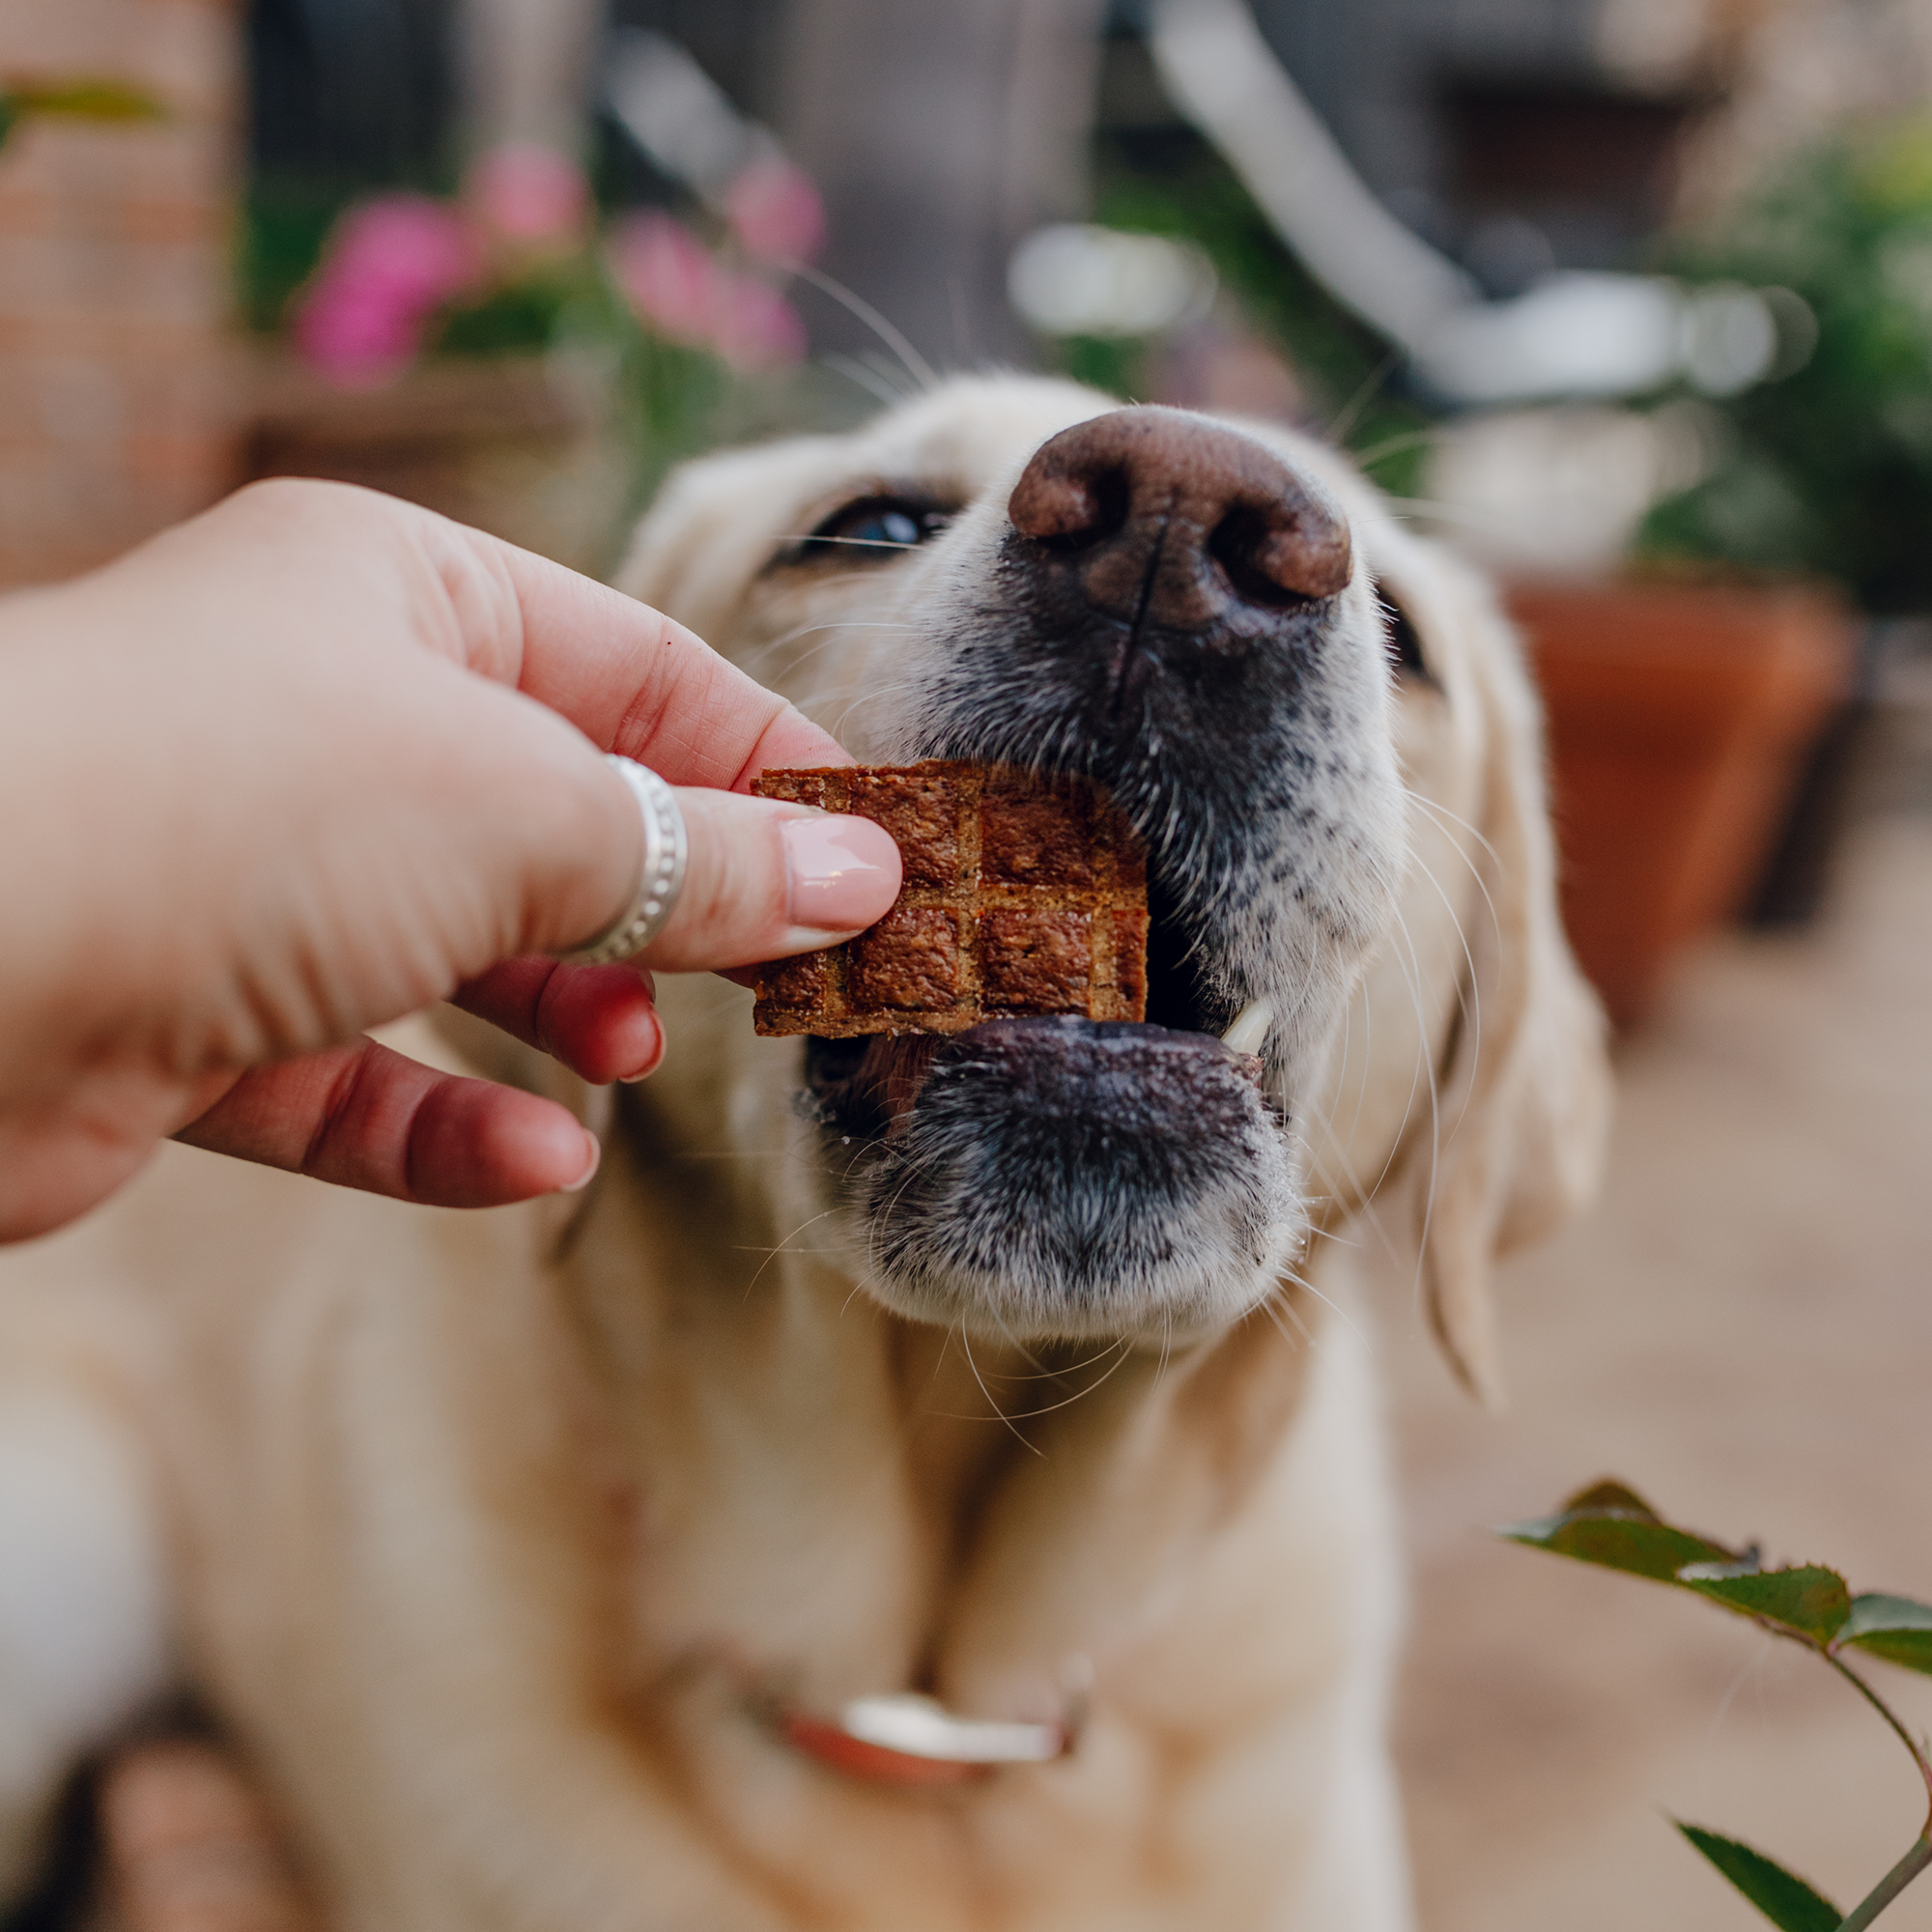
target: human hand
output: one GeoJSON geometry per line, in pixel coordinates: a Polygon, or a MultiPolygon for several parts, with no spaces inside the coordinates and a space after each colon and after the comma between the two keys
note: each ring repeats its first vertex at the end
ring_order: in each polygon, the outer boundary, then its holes
{"type": "Polygon", "coordinates": [[[594,1169],[597,1145],[561,1107],[490,1083],[441,1075],[358,1036],[447,996],[598,1082],[643,1076],[664,1051],[647,970],[730,969],[843,939],[884,914],[900,880],[896,848],[877,826],[740,795],[762,767],[850,762],[835,741],[659,613],[592,582],[418,508],[345,485],[259,484],[78,582],[0,601],[0,1239],[39,1233],[85,1211],[131,1176],[164,1136],[409,1200],[485,1206],[582,1183],[594,1169]],[[575,969],[536,955],[570,950],[608,926],[635,888],[644,840],[638,806],[602,749],[639,758],[680,786],[691,845],[686,886],[667,928],[637,964],[575,969]]]}

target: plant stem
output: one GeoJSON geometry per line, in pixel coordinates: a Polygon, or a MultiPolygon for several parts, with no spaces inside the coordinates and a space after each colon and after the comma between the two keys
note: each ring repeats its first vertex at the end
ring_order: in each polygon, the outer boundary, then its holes
{"type": "MultiPolygon", "coordinates": [[[[1836,1932],[1863,1932],[1901,1892],[1932,1863],[1932,1810],[1923,1829],[1908,1852],[1841,1923],[1836,1932]]],[[[1822,1654],[1885,1719],[1911,1754],[1932,1800],[1932,1762],[1894,1713],[1861,1676],[1829,1651],[1822,1654]]]]}
{"type": "Polygon", "coordinates": [[[1908,1885],[1932,1863],[1932,1835],[1921,1834],[1907,1853],[1871,1892],[1841,1923],[1836,1932],[1863,1932],[1908,1885]]]}
{"type": "MultiPolygon", "coordinates": [[[[1932,1762],[1899,1719],[1862,1678],[1834,1654],[1823,1652],[1827,1660],[1866,1700],[1884,1719],[1910,1753],[1927,1789],[1928,1800],[1932,1800],[1932,1762]]],[[[1921,1837],[1932,1841],[1932,1810],[1921,1837]]]]}

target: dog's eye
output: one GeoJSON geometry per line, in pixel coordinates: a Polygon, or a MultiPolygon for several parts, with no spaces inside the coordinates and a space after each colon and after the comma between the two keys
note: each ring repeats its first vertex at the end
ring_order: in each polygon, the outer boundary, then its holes
{"type": "Polygon", "coordinates": [[[952,514],[940,504],[909,497],[882,495],[867,497],[844,506],[829,515],[796,547],[795,560],[808,560],[837,556],[848,564],[889,557],[893,553],[916,548],[946,529],[952,514]]]}
{"type": "Polygon", "coordinates": [[[1399,677],[1434,682],[1417,631],[1403,605],[1384,590],[1379,594],[1387,621],[1387,646],[1392,664],[1399,677]]]}

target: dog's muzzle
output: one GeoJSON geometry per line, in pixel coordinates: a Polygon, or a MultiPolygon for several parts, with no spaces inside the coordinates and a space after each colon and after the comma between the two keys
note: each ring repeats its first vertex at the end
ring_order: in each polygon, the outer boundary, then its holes
{"type": "Polygon", "coordinates": [[[927,1037],[811,1042],[807,1074],[823,1120],[867,1149],[852,1168],[884,1293],[911,1314],[1034,1336],[1078,1337],[1153,1323],[1185,1331],[1226,1318],[1215,1284],[1269,1267],[1294,1195],[1281,1126],[1262,1097],[1261,1062],[1208,1036],[1147,1025],[1063,1017],[993,1020],[942,1042],[927,1037]]]}
{"type": "Polygon", "coordinates": [[[1126,408],[1075,424],[1037,449],[1009,497],[1009,524],[973,613],[923,671],[910,755],[995,760],[1083,775],[1106,784],[1150,845],[1147,1025],[1063,1018],[993,1020],[949,1041],[815,1042],[808,1061],[811,1104],[854,1153],[832,1164],[862,1226],[872,1292],[903,1313],[1035,1337],[1206,1332],[1271,1293],[1303,1226],[1287,1106],[1286,1015],[1300,1026],[1367,947],[1381,856],[1360,828],[1391,822],[1381,639],[1339,615],[1355,575],[1348,519],[1322,487],[1255,438],[1180,411],[1126,408]]]}

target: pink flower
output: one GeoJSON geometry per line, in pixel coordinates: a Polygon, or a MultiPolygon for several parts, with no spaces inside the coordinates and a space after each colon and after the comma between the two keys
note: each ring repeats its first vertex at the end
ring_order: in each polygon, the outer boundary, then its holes
{"type": "Polygon", "coordinates": [[[712,342],[716,317],[721,312],[720,272],[705,247],[680,222],[663,213],[645,212],[627,217],[613,233],[611,244],[611,265],[617,281],[642,319],[663,334],[674,340],[707,346],[712,342]]]}
{"type": "Polygon", "coordinates": [[[807,346],[806,329],[796,310],[776,289],[753,276],[726,276],[721,286],[722,300],[714,324],[713,342],[721,355],[735,369],[749,371],[791,364],[803,358],[807,346]]]}
{"type": "Polygon", "coordinates": [[[488,151],[470,166],[465,181],[465,195],[486,226],[510,241],[526,243],[564,242],[574,240],[581,232],[590,200],[583,173],[575,162],[554,150],[528,143],[511,143],[488,151]]]}
{"type": "Polygon", "coordinates": [[[826,218],[822,202],[810,179],[782,156],[768,156],[751,161],[734,176],[725,191],[725,213],[733,232],[752,256],[777,261],[810,261],[825,240],[826,218]]]}
{"type": "Polygon", "coordinates": [[[736,275],[724,269],[690,231],[668,214],[650,211],[628,217],[611,236],[611,254],[613,274],[643,322],[670,340],[710,349],[740,371],[765,368],[799,360],[806,351],[806,333],[798,314],[778,291],[757,277],[736,275]]]}
{"type": "Polygon", "coordinates": [[[476,241],[462,217],[444,205],[423,196],[401,194],[378,197],[350,209],[338,219],[320,266],[302,294],[293,321],[298,352],[331,381],[344,387],[371,386],[399,372],[415,355],[428,321],[438,307],[476,280],[482,264],[476,241]]]}

